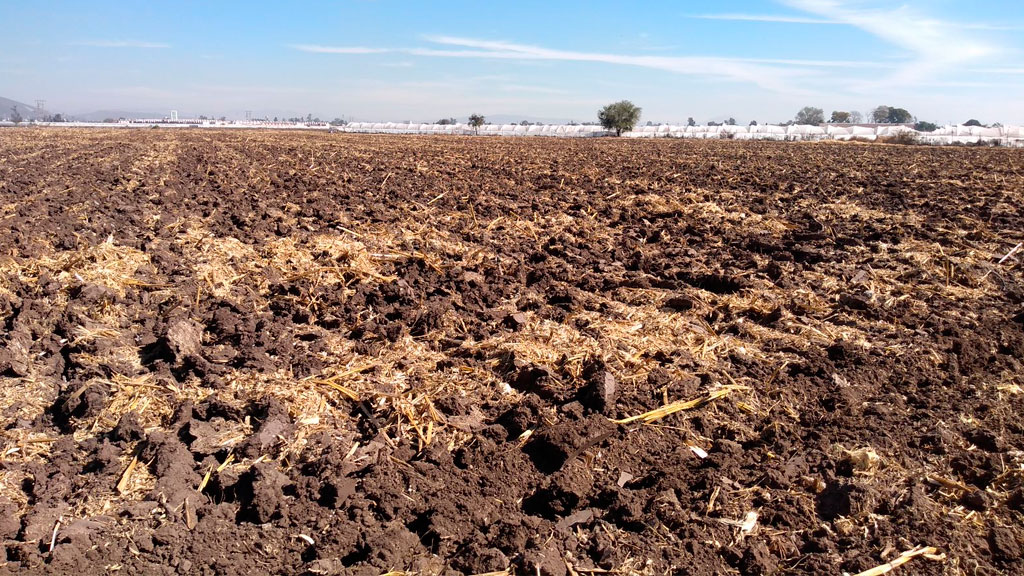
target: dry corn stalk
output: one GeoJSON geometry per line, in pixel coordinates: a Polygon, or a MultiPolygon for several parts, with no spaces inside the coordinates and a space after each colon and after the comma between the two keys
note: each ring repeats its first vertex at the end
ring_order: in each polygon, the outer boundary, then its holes
{"type": "Polygon", "coordinates": [[[641,421],[646,424],[656,421],[677,412],[693,409],[723,397],[734,391],[750,389],[748,387],[740,385],[727,385],[716,389],[703,396],[689,400],[672,402],[661,407],[641,414],[613,421],[618,424],[628,424],[637,421],[641,421]]]}
{"type": "Polygon", "coordinates": [[[908,562],[918,556],[923,556],[929,559],[939,561],[945,560],[945,554],[938,554],[938,550],[934,547],[929,547],[919,546],[901,553],[899,557],[889,562],[868,570],[861,572],[853,576],[881,576],[908,562]]]}

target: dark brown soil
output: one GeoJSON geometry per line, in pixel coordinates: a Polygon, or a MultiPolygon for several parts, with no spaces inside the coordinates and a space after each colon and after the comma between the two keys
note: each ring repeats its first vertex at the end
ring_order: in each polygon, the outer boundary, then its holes
{"type": "Polygon", "coordinates": [[[170,131],[10,130],[0,131],[0,529],[7,572],[43,574],[542,574],[834,574],[872,569],[919,545],[938,548],[896,570],[908,574],[1011,574],[1024,572],[1024,282],[1019,255],[997,262],[1024,237],[1024,155],[1021,151],[838,144],[444,138],[170,131]],[[713,397],[660,419],[614,423],[673,402],[713,397]]]}

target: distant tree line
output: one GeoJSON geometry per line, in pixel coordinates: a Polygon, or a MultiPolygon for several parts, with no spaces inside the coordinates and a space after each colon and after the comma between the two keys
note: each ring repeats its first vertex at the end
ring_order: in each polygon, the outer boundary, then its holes
{"type": "MultiPolygon", "coordinates": [[[[870,118],[872,123],[901,124],[908,124],[913,123],[915,130],[927,132],[936,130],[938,126],[932,122],[919,121],[906,109],[884,105],[880,105],[871,111],[870,118]]],[[[794,119],[795,124],[817,125],[825,123],[824,111],[820,108],[808,106],[798,111],[794,119]]],[[[861,112],[834,110],[827,122],[839,124],[861,124],[864,119],[861,112]]]]}
{"type": "MultiPolygon", "coordinates": [[[[44,122],[53,123],[60,123],[70,121],[61,113],[57,113],[53,114],[44,114],[41,116],[35,116],[34,119],[44,122]]],[[[10,110],[8,117],[10,121],[16,124],[20,124],[26,120],[17,105],[13,105],[10,110]]],[[[42,110],[37,108],[36,112],[37,114],[42,110]]]]}

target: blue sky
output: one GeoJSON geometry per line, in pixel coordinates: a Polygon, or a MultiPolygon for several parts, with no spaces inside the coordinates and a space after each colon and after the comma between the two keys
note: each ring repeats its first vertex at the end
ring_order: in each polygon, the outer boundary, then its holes
{"type": "Polygon", "coordinates": [[[112,109],[240,117],[249,109],[258,115],[313,115],[367,120],[428,121],[473,113],[562,120],[591,120],[602,104],[625,98],[644,108],[643,121],[682,122],[692,116],[699,122],[735,117],[739,122],[788,120],[804,105],[866,112],[880,104],[904,107],[922,119],[945,123],[975,117],[985,122],[1024,123],[1024,1],[909,0],[900,3],[869,0],[778,0],[650,2],[526,0],[513,2],[360,0],[304,2],[24,1],[0,0],[0,96],[27,102],[45,98],[50,110],[73,113],[112,109]]]}

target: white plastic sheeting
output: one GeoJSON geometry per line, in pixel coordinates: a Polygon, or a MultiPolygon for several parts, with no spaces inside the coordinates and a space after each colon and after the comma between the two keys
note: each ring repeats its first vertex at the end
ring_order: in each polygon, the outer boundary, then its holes
{"type": "MultiPolygon", "coordinates": [[[[870,141],[891,137],[904,132],[913,134],[921,143],[943,145],[997,145],[1013,147],[1024,147],[1024,126],[996,126],[992,127],[953,125],[941,127],[932,132],[918,132],[903,125],[849,125],[839,126],[827,124],[819,126],[795,125],[713,126],[657,125],[639,127],[621,135],[628,138],[665,138],[810,141],[819,140],[857,140],[870,141]]],[[[201,124],[171,123],[159,123],[163,128],[269,129],[312,130],[357,133],[500,136],[509,137],[539,136],[572,138],[607,136],[613,134],[596,125],[528,125],[510,124],[481,126],[478,130],[466,124],[439,124],[376,122],[352,122],[342,126],[331,126],[321,123],[255,122],[209,122],[201,124]]],[[[58,127],[146,128],[151,125],[140,121],[126,122],[113,124],[78,122],[54,123],[35,122],[32,124],[58,127]]]]}
{"type": "MultiPolygon", "coordinates": [[[[922,142],[936,144],[962,144],[995,143],[1008,146],[1024,146],[1024,128],[1017,126],[994,127],[958,126],[947,126],[930,133],[919,133],[906,126],[847,125],[843,126],[818,125],[690,126],[665,124],[638,127],[621,135],[628,138],[666,138],[806,141],[811,140],[872,140],[894,136],[902,132],[914,133],[922,142]]],[[[489,124],[476,129],[466,124],[441,125],[433,124],[353,122],[333,129],[344,132],[398,134],[452,134],[513,137],[532,136],[561,137],[586,137],[605,136],[613,134],[596,125],[539,125],[489,124]]]]}
{"type": "MultiPolygon", "coordinates": [[[[826,124],[821,126],[791,125],[717,126],[656,125],[639,127],[621,135],[630,138],[657,138],[768,140],[803,141],[812,140],[858,140],[871,141],[894,136],[902,132],[912,133],[921,143],[949,145],[993,145],[1024,147],[1024,126],[996,126],[992,127],[953,125],[941,127],[932,132],[917,132],[906,126],[849,125],[839,126],[826,124]]],[[[605,136],[613,134],[596,125],[483,125],[478,130],[466,124],[439,124],[376,122],[352,122],[342,126],[331,126],[321,123],[255,122],[209,122],[201,124],[161,123],[160,127],[175,128],[263,129],[318,130],[357,133],[501,136],[510,137],[539,136],[572,138],[605,136]]],[[[37,122],[32,124],[60,127],[146,128],[152,125],[137,121],[112,124],[78,122],[56,123],[37,122]]]]}

